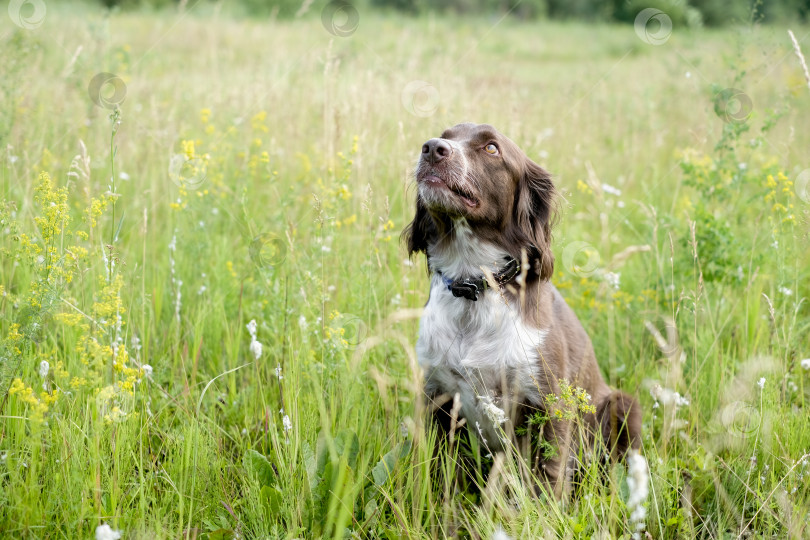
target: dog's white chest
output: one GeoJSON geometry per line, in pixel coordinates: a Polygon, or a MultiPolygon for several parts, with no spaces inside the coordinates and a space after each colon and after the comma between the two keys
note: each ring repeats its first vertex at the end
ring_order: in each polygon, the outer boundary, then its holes
{"type": "Polygon", "coordinates": [[[461,394],[462,415],[473,425],[478,422],[486,438],[496,436],[491,418],[486,414],[488,399],[501,406],[505,393],[515,400],[530,399],[541,395],[539,380],[539,356],[546,332],[524,324],[515,306],[510,305],[495,291],[488,291],[475,302],[453,296],[439,276],[433,275],[430,298],[421,320],[417,350],[419,362],[425,373],[425,386],[428,393],[461,394]]]}

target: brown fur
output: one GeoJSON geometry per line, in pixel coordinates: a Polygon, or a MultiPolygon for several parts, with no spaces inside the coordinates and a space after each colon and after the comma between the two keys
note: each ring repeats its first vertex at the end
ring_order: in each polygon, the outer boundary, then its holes
{"type": "MultiPolygon", "coordinates": [[[[489,125],[460,124],[445,131],[439,139],[432,139],[425,144],[416,174],[418,187],[432,182],[430,189],[418,193],[415,217],[403,233],[410,255],[421,252],[428,255],[428,267],[433,270],[429,255],[454,243],[453,218],[464,217],[477,237],[496,245],[515,258],[527,260],[521,285],[513,281],[500,290],[506,301],[519,306],[522,320],[530,326],[547,332],[539,355],[542,390],[559,393],[559,380],[566,379],[590,393],[597,412],[585,418],[587,444],[604,443],[603,451],[619,459],[629,450],[640,447],[641,411],[635,399],[626,394],[611,390],[604,381],[598,367],[591,342],[576,316],[550,281],[555,266],[551,248],[552,228],[557,218],[557,193],[549,173],[528,158],[516,144],[489,125]],[[497,146],[497,156],[485,151],[489,143],[497,146]],[[438,177],[446,185],[437,189],[438,177]],[[464,169],[465,175],[460,178],[458,171],[464,169]]],[[[562,451],[554,458],[544,461],[536,456],[528,456],[558,495],[564,488],[567,457],[580,451],[570,422],[554,420],[546,433],[562,451]]],[[[514,418],[524,417],[538,407],[538,403],[517,403],[514,418]]],[[[447,401],[436,411],[439,424],[448,423],[447,401]]],[[[528,450],[526,441],[515,440],[518,446],[528,450]]],[[[436,398],[438,390],[430,388],[431,398],[436,398]]],[[[459,297],[458,302],[470,301],[459,297]]]]}

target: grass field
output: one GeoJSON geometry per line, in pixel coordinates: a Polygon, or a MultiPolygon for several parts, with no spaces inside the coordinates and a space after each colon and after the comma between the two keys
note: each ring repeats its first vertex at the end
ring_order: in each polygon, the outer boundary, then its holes
{"type": "MultiPolygon", "coordinates": [[[[810,237],[810,90],[784,27],[674,30],[659,46],[644,42],[630,26],[524,23],[509,19],[398,19],[360,12],[357,31],[335,37],[322,23],[318,3],[302,18],[286,22],[232,19],[212,11],[112,15],[50,1],[44,22],[25,29],[0,13],[0,365],[0,537],[92,538],[103,523],[127,538],[490,538],[498,527],[514,538],[669,538],[810,538],[810,338],[810,237]],[[651,474],[644,533],[631,518],[624,469],[617,466],[606,486],[589,477],[574,500],[562,504],[531,495],[513,456],[477,457],[491,476],[481,489],[462,489],[431,474],[432,434],[424,428],[414,344],[428,283],[423,260],[408,261],[398,236],[413,212],[412,169],[423,142],[459,121],[491,122],[553,173],[566,198],[555,238],[555,282],[588,330],[607,381],[639,397],[644,411],[644,448],[651,474]]],[[[442,455],[440,468],[453,469],[454,456],[442,455]]],[[[800,41],[810,30],[793,27],[800,41]]]]}

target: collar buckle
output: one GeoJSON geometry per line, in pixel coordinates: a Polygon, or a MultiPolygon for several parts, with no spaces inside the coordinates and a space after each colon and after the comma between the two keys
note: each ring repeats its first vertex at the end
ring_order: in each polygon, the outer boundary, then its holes
{"type": "MultiPolygon", "coordinates": [[[[464,298],[473,301],[477,301],[479,293],[490,287],[485,277],[476,279],[472,278],[465,278],[457,280],[452,280],[444,276],[439,272],[445,285],[454,297],[464,298]]],[[[499,285],[503,285],[515,277],[520,272],[520,265],[516,259],[510,257],[503,268],[499,272],[493,276],[495,280],[499,285]]]]}
{"type": "Polygon", "coordinates": [[[477,284],[467,279],[459,281],[455,281],[448,285],[449,290],[451,291],[454,297],[462,297],[473,301],[477,301],[479,289],[477,284]]]}

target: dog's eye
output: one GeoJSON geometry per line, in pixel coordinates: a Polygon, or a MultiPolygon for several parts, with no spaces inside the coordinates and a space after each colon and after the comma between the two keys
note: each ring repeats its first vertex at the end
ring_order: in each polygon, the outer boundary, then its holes
{"type": "Polygon", "coordinates": [[[490,143],[484,147],[485,151],[490,154],[494,155],[498,153],[498,148],[495,144],[491,143],[490,143]]]}

